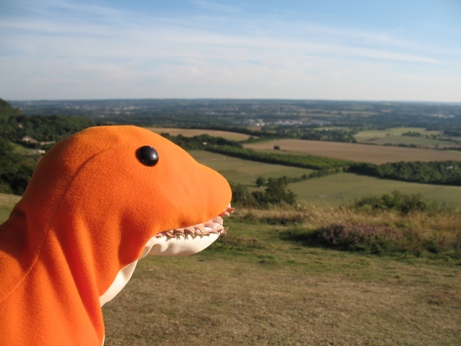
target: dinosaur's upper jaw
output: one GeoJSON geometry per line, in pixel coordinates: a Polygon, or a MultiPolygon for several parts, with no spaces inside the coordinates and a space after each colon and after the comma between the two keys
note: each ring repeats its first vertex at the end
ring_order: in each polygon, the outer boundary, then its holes
{"type": "Polygon", "coordinates": [[[231,214],[234,209],[229,206],[222,213],[214,218],[203,223],[183,228],[178,228],[162,232],[151,238],[146,246],[151,246],[149,253],[149,255],[160,256],[184,256],[200,252],[201,251],[213,243],[220,235],[225,233],[227,229],[223,225],[223,217],[231,214]]]}

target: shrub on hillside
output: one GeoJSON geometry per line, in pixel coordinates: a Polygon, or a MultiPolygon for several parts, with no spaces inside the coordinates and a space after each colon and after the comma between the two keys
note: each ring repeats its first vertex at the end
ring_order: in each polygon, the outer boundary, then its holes
{"type": "Polygon", "coordinates": [[[266,208],[270,205],[280,205],[284,204],[288,205],[292,205],[296,203],[296,196],[294,192],[288,189],[288,182],[283,178],[269,178],[263,187],[260,188],[264,190],[250,192],[248,188],[241,184],[231,184],[232,190],[233,191],[232,202],[234,205],[238,205],[246,207],[266,208]]]}
{"type": "Polygon", "coordinates": [[[403,194],[400,192],[395,190],[388,194],[384,194],[380,197],[374,196],[365,197],[355,201],[353,204],[353,208],[362,211],[376,211],[391,210],[400,212],[406,214],[413,212],[437,212],[445,207],[439,205],[436,201],[431,201],[425,200],[421,194],[403,194]]]}
{"type": "Polygon", "coordinates": [[[300,229],[293,229],[280,233],[281,239],[298,242],[306,246],[318,246],[332,248],[345,251],[357,251],[380,255],[387,254],[407,254],[417,256],[423,256],[428,254],[437,255],[443,254],[456,259],[461,259],[461,236],[446,237],[436,230],[392,227],[381,225],[373,225],[361,223],[347,222],[341,222],[339,223],[332,223],[314,230],[300,229]]]}
{"type": "Polygon", "coordinates": [[[364,251],[378,254],[391,251],[400,251],[402,241],[404,238],[404,232],[401,230],[384,226],[363,224],[347,223],[338,223],[325,226],[316,231],[317,239],[319,243],[344,250],[355,251],[364,251]]]}

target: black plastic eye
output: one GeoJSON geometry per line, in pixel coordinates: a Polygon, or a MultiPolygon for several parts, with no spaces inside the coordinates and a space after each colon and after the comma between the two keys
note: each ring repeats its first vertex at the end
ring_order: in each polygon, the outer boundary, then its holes
{"type": "Polygon", "coordinates": [[[136,154],[140,162],[147,166],[153,166],[157,164],[159,159],[159,157],[158,153],[153,147],[147,146],[143,146],[138,149],[136,154]]]}

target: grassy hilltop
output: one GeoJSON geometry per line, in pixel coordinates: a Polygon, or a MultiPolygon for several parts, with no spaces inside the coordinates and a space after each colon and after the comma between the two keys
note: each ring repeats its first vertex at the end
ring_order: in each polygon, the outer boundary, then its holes
{"type": "MultiPolygon", "coordinates": [[[[262,210],[237,209],[236,214],[227,220],[228,234],[202,253],[186,258],[147,258],[142,260],[130,283],[115,300],[104,307],[107,345],[135,344],[140,345],[358,345],[458,345],[461,341],[461,269],[459,260],[445,258],[431,259],[402,253],[397,256],[378,256],[363,252],[341,251],[309,243],[306,239],[297,241],[291,236],[334,222],[377,222],[376,217],[339,209],[327,209],[310,206],[305,208],[262,210]]],[[[381,222],[388,218],[390,224],[410,223],[421,226],[431,218],[420,214],[404,219],[397,213],[388,213],[378,217],[381,222]]],[[[441,217],[431,223],[455,224],[461,221],[459,217],[453,223],[441,217]]]]}

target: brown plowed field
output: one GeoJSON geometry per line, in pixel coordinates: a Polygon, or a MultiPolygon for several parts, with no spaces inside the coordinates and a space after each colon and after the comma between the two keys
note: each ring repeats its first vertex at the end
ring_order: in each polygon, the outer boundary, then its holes
{"type": "Polygon", "coordinates": [[[408,161],[443,161],[450,160],[461,161],[461,153],[436,150],[396,147],[334,142],[303,140],[291,139],[283,139],[268,142],[244,145],[245,147],[257,150],[273,150],[274,146],[279,146],[281,150],[276,152],[281,152],[285,151],[332,158],[379,164],[391,162],[408,161]]]}
{"type": "Polygon", "coordinates": [[[181,135],[185,137],[191,137],[200,135],[205,134],[212,136],[225,138],[230,140],[241,141],[248,139],[250,137],[249,135],[233,132],[205,129],[193,129],[173,128],[169,128],[149,127],[148,129],[154,132],[159,133],[168,133],[173,136],[181,135]]]}

